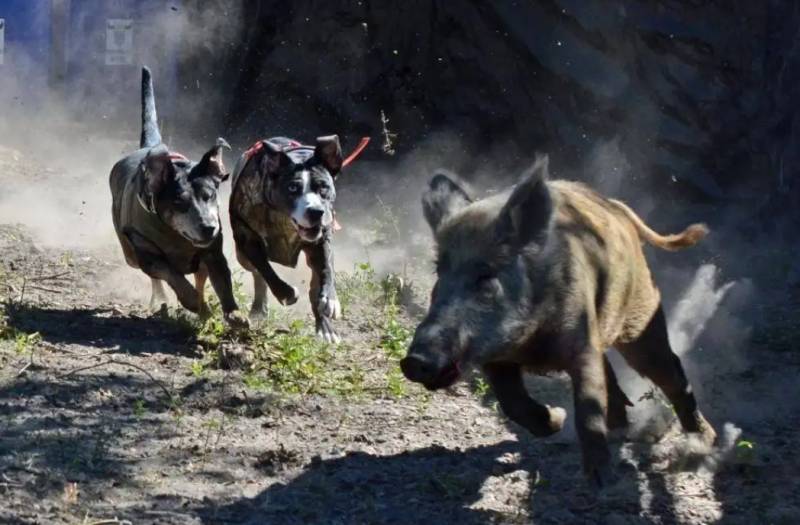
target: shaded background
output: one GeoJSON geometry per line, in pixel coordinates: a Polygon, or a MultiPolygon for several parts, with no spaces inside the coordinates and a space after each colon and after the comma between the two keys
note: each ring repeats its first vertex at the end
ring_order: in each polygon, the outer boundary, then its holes
{"type": "Polygon", "coordinates": [[[406,186],[416,202],[423,169],[442,164],[484,187],[498,187],[514,180],[538,151],[551,154],[554,175],[585,180],[605,193],[631,201],[659,230],[680,229],[689,221],[704,220],[727,235],[716,237],[717,259],[735,252],[721,245],[738,245],[727,271],[752,274],[752,259],[737,272],[744,251],[776,281],[798,283],[800,268],[791,258],[775,264],[774,255],[795,243],[798,220],[798,91],[800,87],[800,3],[772,0],[763,2],[675,0],[610,1],[348,0],[338,2],[251,0],[0,0],[0,18],[6,18],[0,96],[9,116],[16,111],[22,119],[2,119],[17,140],[39,141],[35,112],[46,107],[49,130],[59,129],[53,114],[61,115],[64,133],[137,137],[139,68],[145,62],[155,69],[159,110],[168,143],[200,151],[222,134],[240,151],[259,138],[283,134],[309,141],[318,135],[338,132],[348,151],[363,134],[375,139],[351,177],[340,183],[379,190],[406,186]],[[121,63],[109,64],[109,48],[127,45],[107,25],[114,20],[131,21],[131,44],[121,63]],[[382,111],[395,138],[390,146],[383,141],[382,111]],[[426,163],[408,163],[423,150],[426,163]]]}

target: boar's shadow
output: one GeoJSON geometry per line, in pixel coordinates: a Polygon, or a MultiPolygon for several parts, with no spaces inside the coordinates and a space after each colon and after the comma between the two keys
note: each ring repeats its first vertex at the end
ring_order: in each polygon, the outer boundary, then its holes
{"type": "Polygon", "coordinates": [[[342,457],[311,462],[304,472],[286,484],[276,483],[253,498],[244,498],[222,506],[212,505],[199,511],[203,523],[249,524],[342,523],[370,523],[391,524],[430,523],[484,524],[502,517],[499,512],[468,507],[481,499],[481,488],[488,477],[502,469],[507,472],[522,469],[536,472],[527,457],[519,463],[511,465],[498,462],[498,458],[506,453],[519,451],[519,445],[511,441],[504,442],[462,450],[454,450],[435,446],[389,456],[378,456],[361,452],[349,453],[342,457]]]}

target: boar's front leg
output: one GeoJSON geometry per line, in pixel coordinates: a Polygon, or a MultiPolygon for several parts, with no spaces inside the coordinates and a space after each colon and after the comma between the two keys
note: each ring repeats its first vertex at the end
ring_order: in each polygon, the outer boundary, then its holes
{"type": "Polygon", "coordinates": [[[610,456],[607,443],[607,427],[606,423],[607,405],[607,394],[603,354],[589,346],[578,352],[569,371],[573,387],[576,427],[582,448],[584,470],[590,480],[600,486],[611,482],[610,456]]]}
{"type": "Polygon", "coordinates": [[[505,415],[510,419],[530,431],[533,435],[542,437],[551,435],[561,430],[567,413],[560,407],[551,408],[532,399],[524,387],[521,366],[513,363],[489,363],[482,367],[505,415]]]}

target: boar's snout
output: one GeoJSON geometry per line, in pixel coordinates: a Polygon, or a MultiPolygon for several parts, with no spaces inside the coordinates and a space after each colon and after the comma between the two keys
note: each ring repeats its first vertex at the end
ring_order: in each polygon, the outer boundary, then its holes
{"type": "Polygon", "coordinates": [[[406,357],[400,361],[401,370],[407,379],[421,384],[430,390],[448,387],[455,383],[461,373],[457,362],[449,360],[445,354],[440,352],[434,352],[420,344],[414,343],[410,348],[406,357]]]}
{"type": "Polygon", "coordinates": [[[400,361],[400,366],[402,371],[406,378],[414,382],[423,383],[427,383],[430,379],[435,378],[438,374],[438,368],[436,364],[430,360],[420,355],[409,355],[400,361]]]}

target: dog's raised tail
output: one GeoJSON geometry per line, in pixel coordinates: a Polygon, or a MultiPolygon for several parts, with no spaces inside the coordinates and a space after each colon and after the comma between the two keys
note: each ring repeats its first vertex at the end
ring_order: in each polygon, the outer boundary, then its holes
{"type": "Polygon", "coordinates": [[[667,235],[661,235],[650,228],[632,209],[622,202],[614,199],[609,199],[609,202],[623,213],[634,225],[640,237],[648,243],[659,248],[670,251],[674,251],[693,246],[701,240],[710,232],[706,225],[701,223],[691,224],[680,233],[667,235]]]}
{"type": "Polygon", "coordinates": [[[141,86],[142,108],[142,128],[140,140],[140,148],[149,148],[161,144],[162,140],[158,126],[153,84],[150,70],[146,66],[142,68],[142,82],[141,86]]]}

